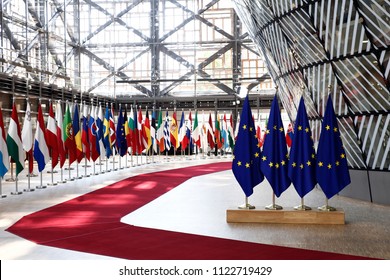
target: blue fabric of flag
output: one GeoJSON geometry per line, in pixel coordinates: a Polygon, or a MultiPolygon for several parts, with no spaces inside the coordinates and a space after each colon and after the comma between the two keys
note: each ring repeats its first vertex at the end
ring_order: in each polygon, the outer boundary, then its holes
{"type": "Polygon", "coordinates": [[[50,159],[49,149],[48,149],[45,136],[46,133],[44,123],[43,115],[42,111],[41,104],[38,105],[38,110],[37,125],[35,133],[34,148],[33,153],[34,157],[37,162],[38,166],[38,171],[41,172],[44,170],[46,164],[50,159]]]}
{"type": "Polygon", "coordinates": [[[290,186],[291,182],[288,176],[288,163],[286,142],[282,120],[277,98],[276,94],[272,102],[266,131],[265,132],[265,137],[261,161],[261,169],[264,175],[270,184],[276,196],[278,197],[290,186]]]}
{"type": "Polygon", "coordinates": [[[106,153],[106,157],[109,158],[112,154],[112,149],[110,139],[110,128],[109,123],[110,115],[110,111],[108,107],[106,107],[104,120],[103,125],[103,142],[105,149],[106,153]]]}
{"type": "Polygon", "coordinates": [[[164,130],[163,128],[164,137],[165,149],[167,153],[171,148],[170,135],[169,122],[169,118],[168,111],[166,111],[166,115],[164,123],[164,130]]]}
{"type": "Polygon", "coordinates": [[[294,140],[291,147],[288,168],[288,174],[298,194],[302,198],[313,189],[316,184],[316,164],[315,151],[308,119],[303,97],[302,97],[299,104],[297,115],[294,128],[294,140]]]}
{"type": "Polygon", "coordinates": [[[343,145],[335,113],[333,107],[331,96],[329,95],[322,125],[321,133],[317,150],[317,162],[316,171],[317,181],[328,199],[329,199],[339,192],[351,183],[346,155],[343,145]]]}
{"type": "Polygon", "coordinates": [[[127,151],[127,143],[125,135],[124,124],[124,119],[122,111],[122,108],[120,108],[119,112],[118,121],[116,129],[116,133],[117,145],[120,156],[122,156],[126,155],[127,151]]]}
{"type": "Polygon", "coordinates": [[[256,131],[253,120],[248,95],[245,99],[241,115],[238,134],[235,148],[234,149],[234,158],[232,164],[232,170],[235,177],[247,197],[253,194],[253,188],[263,181],[264,177],[260,169],[260,163],[261,153],[256,136],[256,131]]]}

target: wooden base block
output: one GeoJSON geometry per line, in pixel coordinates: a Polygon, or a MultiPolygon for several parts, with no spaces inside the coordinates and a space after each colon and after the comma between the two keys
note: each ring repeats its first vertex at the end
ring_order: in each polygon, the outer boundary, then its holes
{"type": "Polygon", "coordinates": [[[345,214],[343,210],[339,209],[335,211],[323,211],[315,210],[301,211],[290,208],[279,210],[261,210],[255,209],[251,210],[245,209],[227,209],[227,223],[262,223],[285,224],[334,224],[332,225],[341,224],[345,224],[345,214]]]}

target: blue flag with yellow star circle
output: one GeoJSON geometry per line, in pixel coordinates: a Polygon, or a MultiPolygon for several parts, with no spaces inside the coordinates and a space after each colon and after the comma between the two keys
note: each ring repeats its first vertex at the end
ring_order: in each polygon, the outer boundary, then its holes
{"type": "Polygon", "coordinates": [[[261,161],[261,169],[271,186],[276,196],[278,197],[290,186],[291,182],[288,176],[288,156],[285,135],[278,102],[276,94],[273,100],[271,106],[267,128],[265,132],[265,136],[261,161]]]}
{"type": "Polygon", "coordinates": [[[232,170],[235,177],[247,197],[249,197],[253,192],[253,188],[261,182],[263,181],[264,177],[260,170],[260,163],[261,153],[256,134],[256,131],[249,102],[248,94],[245,99],[241,115],[238,134],[234,149],[234,158],[232,164],[232,170]]]}
{"type": "Polygon", "coordinates": [[[301,97],[297,113],[297,115],[294,127],[294,140],[292,142],[288,167],[288,174],[298,194],[302,198],[313,189],[317,182],[316,179],[316,164],[315,151],[309,123],[305,106],[303,97],[301,97]]]}
{"type": "Polygon", "coordinates": [[[339,192],[344,188],[351,183],[347,161],[335,113],[333,107],[331,96],[329,95],[322,125],[321,133],[317,150],[317,156],[316,175],[318,183],[328,199],[329,199],[339,192]]]}

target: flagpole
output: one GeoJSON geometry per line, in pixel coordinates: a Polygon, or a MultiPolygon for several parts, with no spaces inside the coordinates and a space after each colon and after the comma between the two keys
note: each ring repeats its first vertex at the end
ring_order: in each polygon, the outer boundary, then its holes
{"type": "Polygon", "coordinates": [[[54,174],[53,167],[51,164],[51,173],[50,171],[51,175],[51,183],[48,183],[49,186],[54,186],[58,184],[56,183],[54,183],[54,177],[53,172],[54,174]]]}
{"type": "Polygon", "coordinates": [[[282,210],[283,208],[282,206],[278,205],[275,203],[276,199],[275,191],[274,193],[273,191],[272,204],[270,205],[265,207],[265,209],[270,210],[282,210]]]}
{"type": "Polygon", "coordinates": [[[113,152],[113,159],[112,164],[113,168],[112,166],[113,169],[111,170],[115,171],[116,170],[115,167],[115,157],[116,153],[115,152],[115,148],[114,147],[112,148],[113,152]]]}
{"type": "Polygon", "coordinates": [[[60,170],[61,169],[60,175],[61,173],[61,179],[59,183],[66,183],[66,180],[64,180],[63,175],[63,169],[61,166],[60,170]]]}
{"type": "Polygon", "coordinates": [[[304,199],[305,198],[301,197],[301,205],[294,207],[295,210],[304,211],[306,211],[311,210],[311,207],[305,205],[304,203],[304,199]]]}
{"type": "Polygon", "coordinates": [[[319,209],[317,210],[324,211],[336,211],[337,209],[331,206],[329,206],[328,202],[328,198],[326,198],[325,201],[325,205],[317,208],[319,209]]]}
{"type": "Polygon", "coordinates": [[[3,178],[0,178],[0,198],[4,198],[8,196],[4,194],[2,192],[2,182],[3,178]]]}
{"type": "Polygon", "coordinates": [[[15,192],[11,192],[12,195],[21,195],[22,193],[22,192],[18,190],[18,176],[16,176],[15,179],[15,192]]]}
{"type": "Polygon", "coordinates": [[[108,159],[106,155],[106,172],[110,172],[111,170],[108,169],[108,159]]]}
{"type": "Polygon", "coordinates": [[[29,170],[30,162],[31,158],[29,154],[27,152],[28,156],[28,172],[27,170],[28,174],[27,173],[28,180],[28,184],[27,189],[24,189],[25,192],[31,192],[36,190],[30,187],[31,184],[30,179],[30,175],[29,177],[30,173],[29,170]]]}
{"type": "Polygon", "coordinates": [[[11,177],[5,180],[8,182],[14,182],[15,180],[14,176],[13,175],[13,163],[12,160],[10,163],[11,167],[11,177]]]}
{"type": "Polygon", "coordinates": [[[245,196],[245,203],[242,205],[238,206],[238,209],[255,209],[255,206],[252,205],[248,203],[248,198],[249,197],[245,196]]]}
{"type": "Polygon", "coordinates": [[[40,176],[40,185],[35,188],[40,189],[45,189],[46,187],[47,186],[43,185],[43,179],[42,172],[39,172],[40,176]]]}

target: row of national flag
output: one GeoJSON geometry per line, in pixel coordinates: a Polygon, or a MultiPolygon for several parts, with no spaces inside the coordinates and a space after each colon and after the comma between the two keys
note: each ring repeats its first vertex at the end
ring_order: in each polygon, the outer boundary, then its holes
{"type": "Polygon", "coordinates": [[[262,150],[258,141],[249,103],[248,95],[245,100],[241,116],[232,165],[232,170],[237,180],[247,197],[251,195],[255,186],[261,183],[265,177],[271,186],[275,195],[279,197],[292,183],[301,199],[314,188],[317,183],[319,184],[328,199],[338,193],[351,182],[346,157],[331,97],[329,96],[322,124],[322,128],[318,144],[317,151],[315,151],[313,140],[303,97],[301,98],[293,131],[294,132],[289,155],[279,107],[276,94],[271,107],[262,150]]]}
{"type": "Polygon", "coordinates": [[[162,110],[149,112],[147,108],[144,115],[141,108],[134,110],[132,106],[129,113],[126,108],[120,107],[116,124],[113,107],[91,106],[83,105],[81,111],[77,103],[72,104],[67,102],[64,113],[60,102],[50,102],[49,107],[49,114],[45,125],[41,104],[38,105],[38,114],[35,135],[33,135],[30,105],[27,101],[26,111],[22,131],[19,124],[18,113],[14,103],[8,133],[5,133],[2,115],[1,117],[1,129],[3,141],[0,142],[0,177],[4,175],[9,169],[9,156],[16,165],[16,176],[24,169],[24,161],[29,160],[29,173],[32,173],[33,160],[37,161],[39,173],[43,170],[51,158],[51,169],[59,165],[61,169],[68,157],[70,165],[77,160],[79,164],[84,157],[90,161],[95,161],[100,157],[106,156],[106,159],[115,154],[123,156],[129,153],[135,155],[150,151],[154,153],[168,151],[173,148],[185,150],[193,145],[204,151],[208,149],[233,149],[235,144],[235,138],[232,116],[220,115],[214,121],[210,113],[206,122],[204,113],[200,119],[197,110],[193,119],[190,111],[187,119],[183,110],[179,121],[175,110],[170,117],[167,109],[164,118],[162,110]]]}

